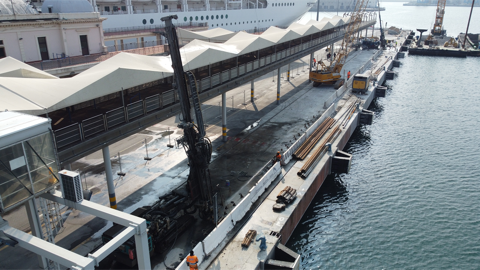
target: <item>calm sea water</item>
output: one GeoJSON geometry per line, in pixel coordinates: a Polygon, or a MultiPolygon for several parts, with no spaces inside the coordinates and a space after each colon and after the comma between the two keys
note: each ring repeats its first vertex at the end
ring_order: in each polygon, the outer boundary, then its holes
{"type": "MultiPolygon", "coordinates": [[[[384,26],[386,22],[388,27],[393,26],[405,29],[414,30],[418,28],[422,28],[431,29],[433,25],[436,11],[436,6],[421,7],[403,6],[403,3],[393,2],[381,2],[381,6],[387,10],[381,12],[382,22],[384,26]]],[[[470,7],[446,7],[444,18],[444,29],[446,29],[448,35],[456,36],[460,33],[465,33],[469,15],[470,13],[470,7]]],[[[469,33],[480,33],[480,7],[475,7],[473,10],[469,29],[469,33]]],[[[311,19],[316,19],[316,12],[308,12],[300,21],[308,21],[311,19]]],[[[336,12],[319,12],[320,19],[323,17],[332,17],[338,13],[336,12]]],[[[343,17],[343,12],[339,12],[338,15],[343,17]]],[[[379,27],[379,23],[374,27],[379,27]]]]}
{"type": "MultiPolygon", "coordinates": [[[[287,245],[302,255],[302,269],[480,269],[480,105],[480,58],[469,58],[463,59],[408,56],[402,60],[403,66],[397,69],[398,75],[395,80],[387,82],[390,88],[386,98],[379,99],[369,108],[377,114],[373,125],[359,127],[344,150],[355,155],[350,173],[327,179],[301,221],[287,245]]],[[[409,7],[414,15],[419,15],[414,7],[409,7]]]]}

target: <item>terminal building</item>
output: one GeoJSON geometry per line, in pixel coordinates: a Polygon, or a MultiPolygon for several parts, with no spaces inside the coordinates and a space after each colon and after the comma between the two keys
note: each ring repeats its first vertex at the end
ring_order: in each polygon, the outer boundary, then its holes
{"type": "Polygon", "coordinates": [[[77,56],[106,53],[104,42],[102,23],[105,18],[101,18],[99,13],[95,13],[87,1],[68,1],[68,5],[48,5],[48,3],[42,7],[42,13],[38,12],[36,8],[22,0],[2,0],[0,11],[0,59],[9,56],[23,62],[33,62],[77,56]]]}

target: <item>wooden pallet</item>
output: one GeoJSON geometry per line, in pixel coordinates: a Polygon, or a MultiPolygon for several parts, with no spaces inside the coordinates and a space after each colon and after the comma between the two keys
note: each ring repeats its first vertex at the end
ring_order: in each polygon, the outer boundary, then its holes
{"type": "Polygon", "coordinates": [[[241,245],[243,247],[244,247],[248,248],[251,243],[252,242],[253,242],[257,234],[256,230],[249,230],[246,235],[241,245]]]}

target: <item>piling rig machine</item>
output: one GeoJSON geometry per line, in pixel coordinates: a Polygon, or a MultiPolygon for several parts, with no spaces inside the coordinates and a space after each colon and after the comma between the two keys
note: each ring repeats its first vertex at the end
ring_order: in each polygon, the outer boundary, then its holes
{"type": "MultiPolygon", "coordinates": [[[[146,219],[148,228],[148,241],[150,254],[163,252],[174,243],[177,237],[195,223],[194,213],[198,210],[199,217],[214,223],[218,222],[216,198],[213,194],[209,169],[209,164],[211,160],[212,146],[206,135],[200,103],[194,76],[190,71],[184,72],[179,49],[178,40],[175,27],[172,23],[172,19],[177,19],[176,15],[161,18],[165,23],[165,35],[168,40],[175,80],[173,86],[178,94],[181,108],[182,119],[178,127],[182,128],[184,132],[183,136],[177,139],[177,144],[183,146],[187,155],[190,169],[186,187],[187,195],[180,189],[175,190],[161,197],[152,205],[138,208],[132,214],[146,219]],[[196,117],[196,125],[191,115],[192,107],[196,117]]],[[[135,257],[135,242],[133,237],[120,246],[113,254],[117,262],[132,267],[138,263],[135,257]]],[[[117,235],[123,231],[124,227],[116,223],[112,228],[103,233],[102,238],[103,244],[107,243],[117,235]]]]}
{"type": "Polygon", "coordinates": [[[368,0],[357,0],[354,11],[349,14],[348,13],[344,16],[350,16],[350,20],[345,32],[340,51],[336,55],[335,59],[329,63],[331,65],[326,65],[322,60],[318,61],[317,69],[310,72],[309,77],[315,87],[324,84],[335,84],[338,86],[342,82],[340,73],[346,61],[350,48],[354,41],[356,33],[357,33],[365,13],[365,8],[368,4],[368,0]]]}
{"type": "Polygon", "coordinates": [[[206,135],[198,92],[197,93],[196,81],[193,73],[189,71],[184,72],[179,47],[177,35],[175,27],[172,23],[172,19],[177,19],[178,15],[174,15],[161,18],[165,23],[165,35],[168,41],[174,74],[175,80],[174,88],[178,94],[181,107],[182,119],[178,127],[184,130],[184,135],[176,141],[179,145],[183,146],[187,155],[190,171],[187,182],[187,188],[191,201],[194,201],[201,218],[214,220],[213,212],[214,214],[213,193],[209,168],[209,164],[211,160],[212,148],[211,141],[204,135],[206,135]],[[190,96],[196,119],[196,125],[191,116],[191,111],[190,96]]]}

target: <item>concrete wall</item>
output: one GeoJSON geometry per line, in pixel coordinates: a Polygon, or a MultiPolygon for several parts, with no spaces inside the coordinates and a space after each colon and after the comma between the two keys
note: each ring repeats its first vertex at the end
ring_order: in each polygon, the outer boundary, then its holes
{"type": "Polygon", "coordinates": [[[25,16],[18,20],[0,24],[0,40],[3,40],[6,54],[21,61],[27,62],[40,61],[41,57],[38,42],[38,37],[46,37],[48,50],[50,59],[55,58],[57,53],[59,58],[63,54],[70,57],[82,55],[80,40],[80,35],[87,35],[89,47],[89,54],[95,54],[102,53],[104,46],[102,38],[102,30],[101,26],[102,22],[97,13],[88,13],[87,15],[75,14],[56,14],[57,18],[50,18],[46,20],[38,20],[46,18],[41,17],[37,18],[38,15],[25,16]]]}

